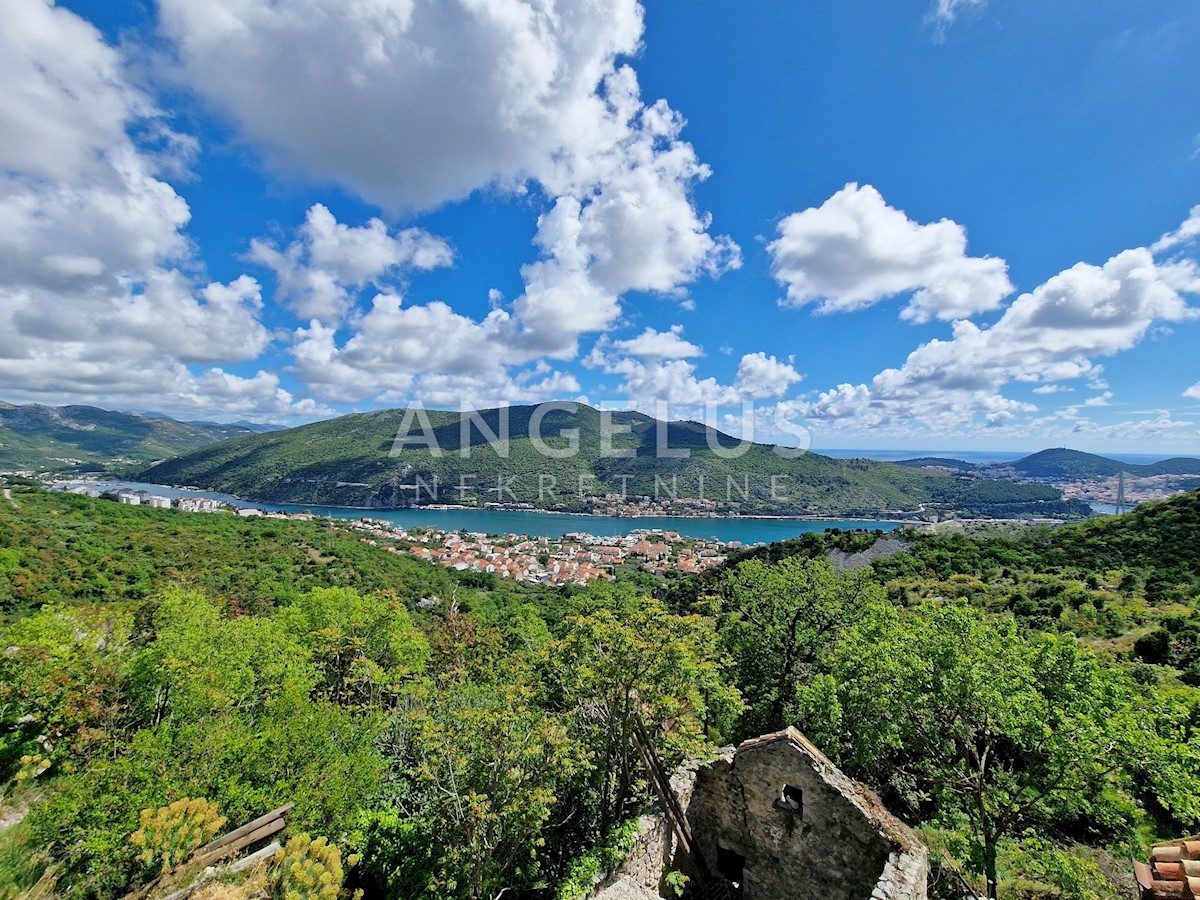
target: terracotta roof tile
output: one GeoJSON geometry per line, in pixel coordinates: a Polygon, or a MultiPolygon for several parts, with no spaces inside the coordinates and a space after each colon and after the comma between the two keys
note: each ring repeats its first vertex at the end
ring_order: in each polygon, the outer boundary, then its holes
{"type": "Polygon", "coordinates": [[[1154,867],[1155,872],[1160,879],[1171,881],[1184,881],[1184,872],[1181,864],[1177,862],[1155,862],[1154,867]]]}

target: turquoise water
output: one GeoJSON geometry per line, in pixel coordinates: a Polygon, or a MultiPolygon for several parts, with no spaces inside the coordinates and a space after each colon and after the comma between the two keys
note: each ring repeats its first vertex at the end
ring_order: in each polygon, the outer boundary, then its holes
{"type": "Polygon", "coordinates": [[[810,532],[820,532],[830,528],[852,529],[865,528],[889,531],[901,527],[900,523],[868,520],[825,520],[675,517],[671,516],[637,517],[586,516],[514,510],[478,509],[408,509],[382,510],[252,502],[209,491],[188,491],[159,485],[128,482],[87,482],[103,490],[127,487],[133,490],[145,490],[168,497],[201,496],[219,499],[236,506],[291,513],[304,512],[344,519],[358,519],[365,516],[405,527],[425,527],[450,531],[463,530],[493,534],[523,534],[533,536],[560,537],[564,534],[582,532],[599,536],[622,535],[641,529],[674,530],[686,537],[717,539],[726,542],[740,541],[744,544],[780,541],[810,532]]]}
{"type": "Polygon", "coordinates": [[[335,507],[302,507],[286,505],[273,505],[268,508],[292,511],[310,509],[313,513],[343,518],[358,518],[364,515],[405,527],[424,526],[450,531],[462,530],[492,534],[521,534],[533,536],[559,537],[568,533],[582,532],[598,536],[625,535],[634,530],[655,529],[677,531],[684,537],[717,539],[725,542],[739,541],[745,544],[780,541],[808,532],[820,532],[830,528],[876,528],[891,530],[900,527],[899,523],[870,521],[675,517],[668,516],[628,517],[590,516],[525,511],[457,509],[443,510],[412,509],[390,510],[351,510],[335,507]]]}

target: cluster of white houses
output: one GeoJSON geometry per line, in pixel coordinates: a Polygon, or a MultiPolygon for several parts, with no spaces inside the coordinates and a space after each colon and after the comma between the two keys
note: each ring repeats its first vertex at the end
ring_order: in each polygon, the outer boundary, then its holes
{"type": "Polygon", "coordinates": [[[216,499],[197,496],[186,496],[173,499],[163,495],[159,495],[143,489],[137,490],[126,488],[103,491],[89,485],[76,485],[66,489],[67,493],[75,494],[94,498],[99,497],[126,505],[147,506],[152,508],[175,509],[186,512],[198,512],[209,513],[230,509],[240,516],[262,516],[262,511],[251,508],[235,508],[224,502],[216,499]]]}

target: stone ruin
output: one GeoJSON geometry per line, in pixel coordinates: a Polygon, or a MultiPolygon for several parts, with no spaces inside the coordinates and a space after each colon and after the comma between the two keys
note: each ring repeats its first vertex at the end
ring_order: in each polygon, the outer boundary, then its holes
{"type": "MultiPolygon", "coordinates": [[[[695,851],[728,892],[751,900],[927,900],[928,852],[915,833],[892,815],[873,792],[846,776],[796,729],[791,728],[721,750],[714,762],[683,767],[670,781],[687,821],[695,851]]],[[[593,900],[653,900],[674,895],[665,878],[670,871],[680,872],[697,886],[698,870],[681,846],[669,818],[658,810],[643,817],[638,839],[626,863],[597,885],[593,900]]]]}

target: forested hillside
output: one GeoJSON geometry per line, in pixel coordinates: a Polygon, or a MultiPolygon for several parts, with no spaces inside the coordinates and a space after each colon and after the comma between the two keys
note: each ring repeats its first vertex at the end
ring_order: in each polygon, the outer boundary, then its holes
{"type": "Polygon", "coordinates": [[[713,614],[746,706],[733,732],[741,738],[795,723],[849,772],[879,789],[893,810],[915,822],[943,862],[993,880],[992,890],[1004,897],[1124,898],[1130,889],[1124,859],[1139,853],[1147,836],[1192,833],[1200,827],[1200,495],[1192,493],[1122,515],[1059,528],[1010,529],[977,536],[908,532],[909,549],[845,575],[835,575],[823,558],[829,550],[863,551],[883,535],[870,533],[827,533],[743,552],[722,569],[672,584],[667,597],[672,608],[713,614]]]}
{"type": "Polygon", "coordinates": [[[209,423],[186,423],[163,417],[151,417],[111,411],[87,406],[54,407],[37,404],[18,406],[0,402],[0,471],[44,471],[67,472],[78,470],[124,470],[188,452],[215,442],[253,433],[250,426],[209,423]]]}
{"type": "MultiPolygon", "coordinates": [[[[356,536],[313,524],[158,511],[14,487],[11,502],[0,500],[0,598],[5,610],[0,661],[0,779],[8,802],[33,808],[20,824],[0,831],[0,896],[12,896],[45,876],[65,896],[111,898],[156,878],[164,868],[162,853],[132,840],[145,816],[184,798],[203,798],[212,814],[235,826],[290,801],[289,827],[331,839],[349,870],[348,882],[375,897],[493,897],[498,891],[537,892],[560,881],[582,853],[639,811],[646,797],[629,742],[629,690],[639,690],[645,724],[670,722],[658,748],[669,761],[700,750],[719,735],[738,708],[737,693],[721,681],[712,623],[698,615],[675,615],[630,589],[601,585],[584,592],[552,592],[450,573],[367,545],[356,536]]],[[[190,826],[182,820],[167,826],[169,842],[190,826]]],[[[186,833],[202,841],[200,822],[186,833]]]]}
{"type": "Polygon", "coordinates": [[[1137,477],[1161,475],[1200,475],[1200,459],[1181,457],[1172,458],[1149,464],[1132,464],[1094,454],[1063,448],[1054,448],[1032,454],[1007,465],[1019,474],[1027,477],[1060,480],[1070,480],[1112,477],[1124,472],[1137,477]]]}
{"type": "MultiPolygon", "coordinates": [[[[164,865],[163,844],[200,843],[222,818],[230,828],[292,800],[287,833],[325,837],[334,849],[298,859],[301,866],[336,865],[336,882],[378,898],[576,898],[629,847],[629,821],[649,799],[630,731],[641,719],[667,762],[794,723],[851,774],[879,789],[892,809],[917,827],[937,857],[933,897],[962,872],[981,894],[1017,898],[1118,898],[1129,888],[1125,861],[1151,840],[1200,829],[1200,701],[1195,664],[1200,494],[1147,506],[1125,517],[978,537],[910,534],[910,549],[841,575],[821,557],[833,546],[850,552],[871,546],[876,535],[842,531],[749,551],[705,577],[551,590],[453,573],[398,556],[328,524],[246,519],[130,507],[19,487],[0,506],[0,767],[5,808],[30,810],[0,837],[0,897],[44,880],[62,897],[112,897],[151,882],[161,894],[196,874],[164,865]]],[[[262,881],[228,884],[229,897],[251,897],[262,881]]]]}
{"type": "Polygon", "coordinates": [[[981,517],[1087,516],[1085,504],[1063,501],[1060,491],[1049,486],[987,480],[864,460],[838,460],[809,452],[793,458],[776,453],[771,446],[755,444],[733,459],[712,450],[712,446],[735,448],[738,440],[693,422],[663,423],[633,411],[611,413],[615,433],[604,437],[601,411],[576,403],[574,410],[554,409],[539,419],[539,407],[526,406],[482,411],[463,442],[462,413],[428,412],[429,433],[404,409],[351,415],[275,433],[251,436],[209,447],[147,469],[139,477],[150,482],[196,485],[258,500],[390,508],[431,502],[481,504],[491,501],[526,502],[543,508],[579,510],[592,508],[589,499],[612,495],[676,496],[685,499],[708,498],[735,512],[842,516],[952,512],[981,517]],[[488,443],[487,436],[507,433],[511,437],[503,449],[488,443]],[[530,437],[543,435],[546,452],[530,437]]]}

